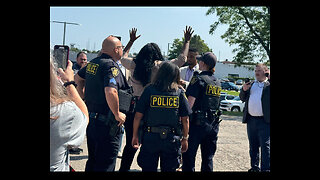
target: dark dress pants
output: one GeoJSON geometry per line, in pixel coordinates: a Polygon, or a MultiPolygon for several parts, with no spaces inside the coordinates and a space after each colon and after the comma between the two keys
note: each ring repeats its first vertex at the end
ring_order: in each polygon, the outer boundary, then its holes
{"type": "Polygon", "coordinates": [[[247,123],[247,131],[249,143],[249,151],[251,162],[250,160],[251,168],[256,169],[260,169],[259,166],[259,148],[261,148],[261,171],[269,171],[270,169],[270,124],[265,122],[263,118],[264,117],[257,117],[251,116],[248,114],[249,115],[247,123]]]}

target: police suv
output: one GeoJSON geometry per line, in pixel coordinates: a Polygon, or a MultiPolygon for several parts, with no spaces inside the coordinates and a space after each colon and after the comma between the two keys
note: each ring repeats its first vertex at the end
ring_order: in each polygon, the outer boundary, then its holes
{"type": "Polygon", "coordinates": [[[245,102],[242,102],[239,97],[240,96],[236,96],[234,99],[230,100],[222,100],[220,103],[220,109],[226,111],[239,112],[243,112],[243,109],[245,105],[245,102]]]}

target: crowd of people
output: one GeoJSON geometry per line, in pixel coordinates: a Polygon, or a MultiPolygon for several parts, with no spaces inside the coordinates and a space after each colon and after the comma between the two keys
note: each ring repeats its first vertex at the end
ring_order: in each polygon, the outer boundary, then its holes
{"type": "MultiPolygon", "coordinates": [[[[178,57],[171,60],[165,61],[159,47],[156,43],[147,43],[134,58],[128,57],[129,52],[134,43],[142,35],[136,36],[137,28],[129,30],[130,40],[125,48],[119,38],[111,35],[104,39],[101,50],[97,57],[88,62],[85,52],[78,52],[76,64],[69,61],[66,69],[57,68],[54,57],[50,57],[50,171],[71,171],[69,152],[75,152],[87,136],[88,158],[85,167],[86,172],[94,171],[107,172],[114,171],[124,132],[126,133],[126,142],[121,158],[120,173],[129,171],[136,152],[140,148],[137,161],[143,172],[156,172],[159,159],[161,172],[191,172],[195,171],[195,162],[197,150],[200,144],[201,152],[201,172],[213,172],[213,157],[216,151],[221,111],[219,110],[221,89],[220,81],[214,75],[217,59],[213,52],[207,52],[200,55],[197,49],[189,47],[193,32],[191,26],[186,26],[184,33],[184,41],[182,49],[178,57]]],[[[243,85],[239,95],[242,101],[246,102],[243,119],[243,123],[247,123],[247,129],[250,151],[251,167],[248,172],[270,171],[270,70],[263,64],[257,64],[255,71],[256,80],[243,85]],[[261,151],[261,165],[259,166],[260,154],[259,147],[261,151]]]]}

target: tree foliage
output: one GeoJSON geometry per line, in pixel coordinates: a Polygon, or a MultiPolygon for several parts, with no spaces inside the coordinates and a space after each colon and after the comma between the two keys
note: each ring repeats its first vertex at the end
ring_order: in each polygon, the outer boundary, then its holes
{"type": "MultiPolygon", "coordinates": [[[[212,52],[212,48],[211,50],[206,43],[202,40],[200,36],[195,34],[196,35],[193,35],[190,41],[190,45],[189,48],[195,48],[198,50],[199,54],[206,52],[212,52]]],[[[168,58],[170,59],[177,58],[181,52],[183,47],[184,38],[181,40],[177,38],[173,41],[172,45],[169,50],[168,58]]]]}
{"type": "Polygon", "coordinates": [[[269,61],[270,57],[270,7],[212,7],[208,9],[206,15],[214,14],[215,12],[218,17],[218,21],[214,22],[210,27],[209,34],[214,34],[215,31],[219,24],[225,24],[229,25],[228,30],[220,37],[223,39],[230,45],[237,45],[239,46],[232,51],[237,54],[233,57],[233,62],[240,64],[246,62],[251,62],[255,59],[259,59],[261,63],[262,62],[269,61]]]}

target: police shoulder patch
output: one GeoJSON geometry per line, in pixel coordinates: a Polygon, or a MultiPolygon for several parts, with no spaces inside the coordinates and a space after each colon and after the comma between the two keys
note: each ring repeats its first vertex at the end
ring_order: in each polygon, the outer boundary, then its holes
{"type": "Polygon", "coordinates": [[[119,72],[118,68],[114,67],[111,68],[111,69],[113,77],[114,77],[118,76],[119,72]]]}

